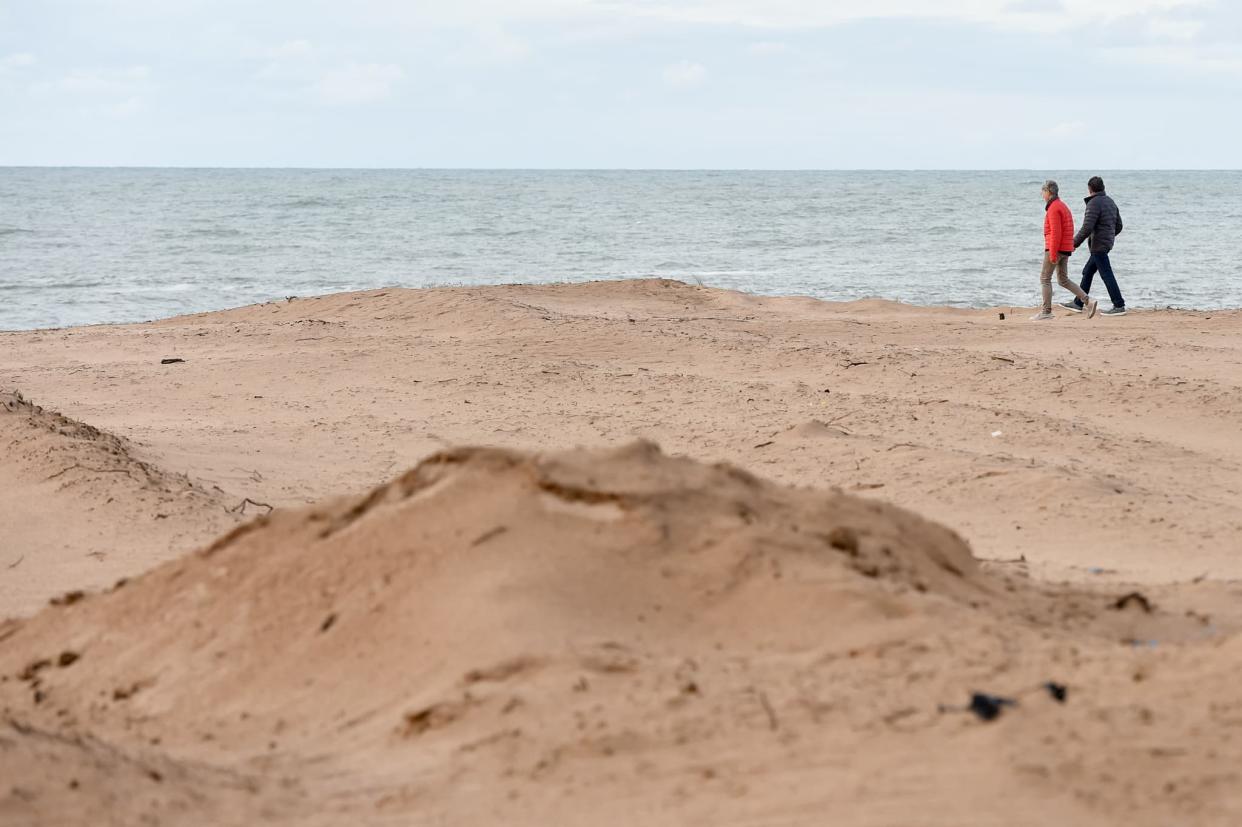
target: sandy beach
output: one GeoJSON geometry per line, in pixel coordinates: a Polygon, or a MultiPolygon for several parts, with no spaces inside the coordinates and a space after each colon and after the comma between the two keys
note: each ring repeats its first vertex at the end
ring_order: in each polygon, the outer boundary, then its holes
{"type": "Polygon", "coordinates": [[[142,324],[0,334],[0,618],[0,820],[5,824],[602,824],[1099,825],[1235,824],[1242,820],[1242,609],[1242,312],[1136,311],[1119,320],[1070,316],[1032,326],[1025,308],[966,310],[760,297],[660,280],[565,285],[371,291],[285,301],[142,324]],[[957,709],[979,690],[1017,700],[991,723],[957,709]]]}

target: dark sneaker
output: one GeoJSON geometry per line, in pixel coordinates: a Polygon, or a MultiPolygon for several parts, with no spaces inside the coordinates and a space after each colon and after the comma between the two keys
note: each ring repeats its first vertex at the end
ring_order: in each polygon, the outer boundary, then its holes
{"type": "Polygon", "coordinates": [[[1086,314],[1088,319],[1094,318],[1097,313],[1098,307],[1098,300],[1093,300],[1089,299],[1085,306],[1086,310],[1086,314]]]}
{"type": "Polygon", "coordinates": [[[1085,309],[1074,301],[1060,302],[1058,305],[1072,312],[1081,313],[1085,309]]]}
{"type": "Polygon", "coordinates": [[[1126,308],[1124,307],[1114,307],[1100,311],[1100,315],[1105,316],[1122,316],[1126,315],[1126,308]]]}

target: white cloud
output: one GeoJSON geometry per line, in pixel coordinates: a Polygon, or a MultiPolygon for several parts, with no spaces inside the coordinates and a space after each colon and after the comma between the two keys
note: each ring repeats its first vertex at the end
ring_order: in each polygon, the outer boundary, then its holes
{"type": "Polygon", "coordinates": [[[395,84],[404,78],[404,71],[396,64],[350,64],[327,73],[315,84],[315,92],[322,102],[335,105],[370,103],[384,100],[391,96],[395,84]]]}
{"type": "Polygon", "coordinates": [[[664,81],[669,87],[680,90],[687,90],[699,87],[706,81],[708,72],[705,67],[700,64],[687,60],[683,60],[665,67],[663,74],[664,81]]]}
{"type": "Polygon", "coordinates": [[[104,95],[131,96],[152,90],[150,67],[139,65],[120,69],[77,70],[54,81],[44,81],[34,84],[31,88],[35,94],[104,95]]]}
{"type": "Polygon", "coordinates": [[[273,61],[306,58],[314,52],[314,47],[310,41],[301,39],[284,42],[278,46],[264,50],[263,56],[273,61]]]}
{"type": "Polygon", "coordinates": [[[1149,33],[1155,37],[1173,40],[1189,41],[1194,39],[1205,26],[1201,21],[1193,20],[1174,20],[1158,17],[1148,21],[1147,28],[1149,33]]]}
{"type": "Polygon", "coordinates": [[[762,41],[750,44],[747,48],[747,52],[752,55],[759,56],[770,56],[782,54],[788,51],[789,47],[786,43],[775,41],[762,41]]]}
{"type": "Polygon", "coordinates": [[[611,2],[594,0],[454,0],[450,2],[424,2],[412,3],[407,0],[358,0],[350,14],[377,20],[397,21],[416,26],[461,26],[474,27],[481,21],[488,21],[488,25],[497,25],[510,21],[560,21],[573,16],[611,10],[611,2]]]}
{"type": "MultiPolygon", "coordinates": [[[[488,31],[502,31],[513,26],[555,26],[562,41],[585,35],[594,39],[656,31],[669,27],[727,27],[775,32],[803,32],[866,20],[884,21],[915,20],[984,26],[1004,31],[1038,34],[1069,34],[1104,27],[1170,42],[1186,42],[1205,32],[1207,15],[1218,14],[1225,0],[868,0],[859,4],[836,0],[455,0],[451,3],[410,3],[406,0],[358,0],[357,15],[371,23],[433,31],[441,28],[473,30],[486,40],[488,31]]],[[[753,44],[748,51],[754,56],[774,56],[787,48],[778,36],[753,44]]],[[[517,46],[514,56],[525,57],[524,46],[517,46]]],[[[466,59],[479,63],[479,55],[471,53],[466,59]]]]}
{"type": "MultiPolygon", "coordinates": [[[[1202,8],[1211,5],[1211,0],[1062,0],[1056,3],[1016,3],[1012,0],[869,0],[865,3],[827,2],[823,0],[676,0],[654,3],[643,0],[582,0],[580,6],[624,14],[679,22],[789,29],[815,28],[868,19],[918,18],[993,24],[1006,27],[1052,31],[1093,23],[1111,22],[1125,18],[1175,10],[1202,8]]],[[[524,0],[517,0],[509,9],[510,14],[517,13],[524,0]]]]}
{"type": "Polygon", "coordinates": [[[477,45],[474,54],[485,62],[508,62],[526,59],[532,52],[530,44],[525,40],[496,25],[487,25],[476,31],[477,45]]]}
{"type": "Polygon", "coordinates": [[[109,113],[115,117],[122,118],[131,116],[142,110],[145,104],[142,98],[138,96],[132,96],[109,108],[109,113]]]}
{"type": "Polygon", "coordinates": [[[1065,140],[1082,136],[1085,132],[1087,128],[1086,124],[1081,121],[1070,121],[1057,124],[1046,132],[1046,136],[1051,139],[1058,140],[1065,140]]]}
{"type": "Polygon", "coordinates": [[[30,53],[18,53],[7,56],[0,62],[0,68],[23,68],[33,65],[36,61],[35,56],[30,53]]]}
{"type": "Polygon", "coordinates": [[[1228,46],[1210,48],[1179,44],[1175,45],[1157,45],[1111,48],[1104,50],[1103,54],[1111,59],[1126,63],[1173,68],[1197,73],[1242,75],[1242,50],[1228,46]]]}
{"type": "Polygon", "coordinates": [[[278,46],[261,50],[255,55],[268,61],[254,73],[256,78],[266,80],[306,81],[317,76],[316,51],[312,43],[306,40],[294,40],[285,42],[278,46]]]}
{"type": "Polygon", "coordinates": [[[489,27],[516,23],[604,23],[614,28],[642,20],[794,30],[813,29],[861,20],[911,18],[987,24],[1032,31],[1062,31],[1079,26],[1180,11],[1211,8],[1217,0],[995,0],[867,0],[861,4],[839,0],[455,0],[451,3],[410,3],[406,0],[359,0],[355,14],[372,20],[421,28],[445,26],[475,28],[484,20],[489,27]]]}

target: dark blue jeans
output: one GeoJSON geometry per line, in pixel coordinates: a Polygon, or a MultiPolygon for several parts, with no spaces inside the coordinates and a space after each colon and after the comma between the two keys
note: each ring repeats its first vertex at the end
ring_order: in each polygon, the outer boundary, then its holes
{"type": "MultiPolygon", "coordinates": [[[[1109,296],[1115,308],[1124,308],[1125,302],[1116,281],[1107,252],[1093,252],[1083,270],[1080,288],[1089,295],[1094,276],[1098,272],[1105,284],[1109,296]]],[[[1075,303],[1081,307],[1082,303],[1075,299],[1075,303]]]]}

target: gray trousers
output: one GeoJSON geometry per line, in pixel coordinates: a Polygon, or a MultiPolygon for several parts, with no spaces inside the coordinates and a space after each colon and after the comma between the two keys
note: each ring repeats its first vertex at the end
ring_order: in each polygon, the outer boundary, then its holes
{"type": "Polygon", "coordinates": [[[1060,255],[1055,265],[1050,259],[1046,250],[1043,257],[1043,265],[1040,278],[1042,295],[1042,312],[1051,312],[1052,306],[1052,293],[1051,278],[1054,268],[1056,272],[1058,283],[1076,296],[1084,305],[1089,299],[1080,287],[1068,278],[1068,255],[1060,255]]]}

